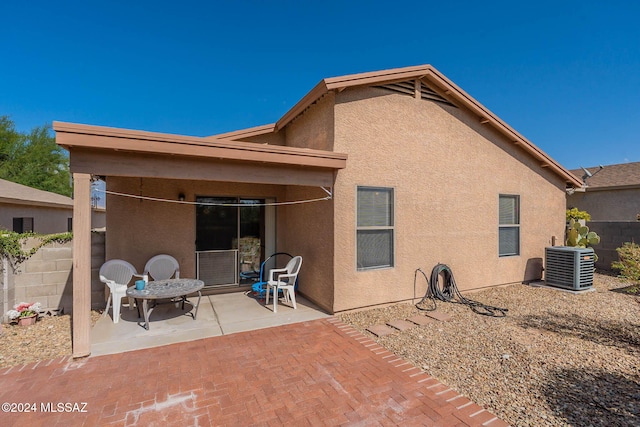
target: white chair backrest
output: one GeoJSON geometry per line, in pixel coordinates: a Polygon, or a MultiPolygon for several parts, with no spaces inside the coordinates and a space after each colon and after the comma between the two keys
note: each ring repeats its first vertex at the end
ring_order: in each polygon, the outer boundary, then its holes
{"type": "Polygon", "coordinates": [[[293,274],[297,275],[298,274],[302,264],[302,257],[300,256],[295,256],[287,263],[286,267],[285,267],[288,273],[289,274],[293,274]]]}
{"type": "Polygon", "coordinates": [[[126,261],[118,259],[114,259],[105,262],[101,267],[99,273],[101,281],[106,283],[107,279],[121,285],[127,285],[131,280],[134,274],[137,274],[135,267],[133,265],[126,261]]]}
{"type": "Polygon", "coordinates": [[[179,278],[180,269],[177,260],[172,256],[164,254],[153,256],[146,264],[144,274],[148,274],[155,280],[164,280],[172,278],[175,274],[175,278],[179,278]]]}

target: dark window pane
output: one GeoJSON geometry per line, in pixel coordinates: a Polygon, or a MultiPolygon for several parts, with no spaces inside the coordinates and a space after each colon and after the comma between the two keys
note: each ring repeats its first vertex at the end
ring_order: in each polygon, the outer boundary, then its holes
{"type": "Polygon", "coordinates": [[[359,230],[357,234],[357,261],[358,269],[363,269],[375,267],[389,267],[393,266],[393,230],[359,230]]]}
{"type": "Polygon", "coordinates": [[[519,255],[519,227],[500,227],[499,232],[499,256],[519,255]]]}

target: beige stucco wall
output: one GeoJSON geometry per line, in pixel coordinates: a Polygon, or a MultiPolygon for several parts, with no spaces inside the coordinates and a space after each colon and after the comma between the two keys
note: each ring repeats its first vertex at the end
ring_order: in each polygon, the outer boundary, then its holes
{"type": "Polygon", "coordinates": [[[50,234],[68,232],[68,218],[72,218],[73,212],[72,206],[67,209],[63,208],[43,207],[15,204],[0,204],[0,229],[13,230],[13,218],[20,217],[30,217],[34,218],[34,232],[42,234],[50,234]]]}
{"type": "Polygon", "coordinates": [[[583,193],[577,192],[572,195],[567,197],[567,208],[577,207],[578,209],[587,211],[591,216],[591,221],[636,221],[639,213],[640,215],[640,189],[624,189],[601,191],[591,191],[588,189],[583,193]]]}
{"type": "MultiPolygon", "coordinates": [[[[333,311],[334,297],[333,285],[334,281],[334,205],[332,200],[322,201],[295,205],[279,208],[283,220],[281,246],[294,255],[303,255],[303,266],[300,272],[299,283],[299,291],[328,312],[333,311]]],[[[334,95],[330,92],[285,128],[287,146],[291,146],[327,150],[333,150],[334,130],[334,95]]],[[[328,195],[321,189],[296,186],[287,186],[286,200],[306,200],[324,197],[328,195]]]]}
{"type": "MultiPolygon", "coordinates": [[[[120,258],[131,262],[138,271],[142,273],[146,261],[154,255],[163,253],[173,255],[180,264],[182,277],[195,277],[195,242],[196,236],[195,205],[180,204],[136,199],[108,194],[107,199],[108,212],[107,219],[106,259],[120,258]]],[[[107,190],[121,193],[139,195],[156,198],[177,200],[180,193],[185,194],[186,201],[195,201],[196,196],[273,197],[283,201],[284,190],[282,186],[182,180],[168,180],[144,178],[107,177],[107,190]]],[[[282,225],[278,222],[276,227],[280,229],[282,225]]]]}
{"type": "Polygon", "coordinates": [[[335,189],[334,263],[335,289],[333,312],[424,296],[427,284],[420,280],[414,296],[414,271],[422,268],[428,274],[437,263],[446,263],[451,267],[460,290],[524,281],[528,261],[544,257],[544,247],[551,244],[552,236],[562,237],[564,223],[565,195],[563,182],[535,162],[516,146],[481,124],[477,118],[463,110],[372,88],[347,90],[337,95],[335,110],[335,150],[349,154],[347,168],[338,172],[335,189]],[[395,189],[395,231],[396,259],[394,268],[357,272],[356,267],[356,189],[358,185],[390,187],[395,189]],[[498,194],[519,194],[521,202],[521,255],[513,257],[498,257],[498,194]]]}
{"type": "Polygon", "coordinates": [[[286,136],[286,142],[288,146],[300,147],[331,151],[336,151],[333,145],[335,137],[335,126],[334,111],[335,97],[334,93],[330,92],[324,96],[311,106],[284,129],[286,136]]]}
{"type": "MultiPolygon", "coordinates": [[[[300,277],[300,291],[329,312],[334,312],[423,297],[427,284],[420,280],[414,292],[414,271],[419,267],[428,274],[437,263],[447,263],[452,269],[461,290],[468,290],[509,283],[517,283],[540,276],[530,265],[540,263],[554,236],[561,242],[564,231],[565,203],[564,182],[512,143],[465,110],[372,88],[368,89],[348,89],[338,94],[329,93],[284,128],[287,145],[348,153],[347,168],[337,172],[332,201],[277,207],[277,250],[303,256],[304,262],[300,277]],[[395,190],[395,264],[393,268],[358,272],[356,268],[356,190],[358,185],[389,187],[395,190]],[[498,198],[500,194],[519,194],[521,205],[521,249],[519,257],[498,257],[498,198]]],[[[123,198],[109,195],[107,199],[107,258],[125,258],[141,271],[147,259],[158,253],[169,253],[178,259],[184,276],[195,276],[195,207],[123,198]]],[[[221,182],[177,181],[110,177],[107,181],[108,190],[174,200],[181,191],[189,202],[197,195],[210,196],[275,197],[278,201],[300,200],[324,196],[322,189],[296,186],[251,185],[221,182]]]]}

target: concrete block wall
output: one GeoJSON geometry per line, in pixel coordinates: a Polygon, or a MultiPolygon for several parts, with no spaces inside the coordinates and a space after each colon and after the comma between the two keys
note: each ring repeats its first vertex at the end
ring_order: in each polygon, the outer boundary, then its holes
{"type": "Polygon", "coordinates": [[[599,244],[593,247],[598,256],[598,260],[596,263],[596,268],[607,270],[612,270],[611,263],[618,260],[616,248],[620,247],[626,242],[634,242],[640,245],[640,222],[636,221],[591,221],[586,224],[591,230],[595,232],[600,236],[601,240],[599,244]]]}
{"type": "MultiPolygon", "coordinates": [[[[14,275],[15,287],[15,295],[16,303],[23,302],[39,302],[46,309],[63,309],[70,306],[72,298],[72,241],[62,244],[54,242],[41,248],[30,258],[18,267],[18,274],[14,275]]],[[[24,245],[28,248],[32,247],[39,242],[35,239],[31,239],[24,245]]]]}
{"type": "MultiPolygon", "coordinates": [[[[5,312],[20,302],[40,302],[43,309],[56,310],[66,313],[71,313],[72,307],[72,291],[73,241],[62,244],[54,242],[41,248],[30,258],[19,266],[15,273],[9,265],[1,277],[3,292],[0,292],[0,318],[4,318],[5,312]]],[[[105,232],[92,232],[92,264],[91,303],[93,308],[100,308],[105,306],[105,285],[99,281],[98,272],[105,259],[105,232]]],[[[39,242],[35,239],[26,242],[25,247],[30,248],[39,242]]]]}

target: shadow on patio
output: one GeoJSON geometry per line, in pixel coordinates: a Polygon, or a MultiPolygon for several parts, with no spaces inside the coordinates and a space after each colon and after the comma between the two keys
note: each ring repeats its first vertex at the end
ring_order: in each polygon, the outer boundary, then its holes
{"type": "MultiPolygon", "coordinates": [[[[329,317],[330,316],[300,295],[296,295],[297,309],[293,309],[289,304],[278,303],[278,313],[273,313],[271,303],[265,308],[264,301],[242,292],[203,295],[195,321],[189,313],[193,307],[187,303],[184,310],[170,303],[158,305],[151,314],[149,321],[150,327],[148,331],[139,325],[137,309],[129,310],[127,306],[122,307],[120,320],[116,325],[112,321],[112,310],[104,314],[93,327],[91,337],[91,356],[117,353],[212,337],[329,317]]],[[[187,299],[194,305],[197,301],[197,296],[187,299]]]]}

